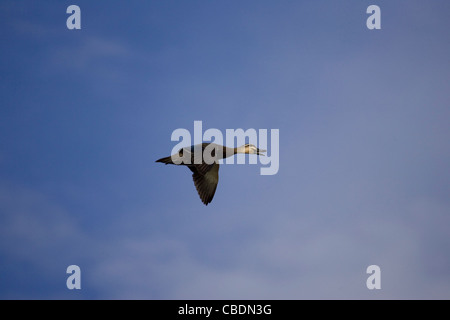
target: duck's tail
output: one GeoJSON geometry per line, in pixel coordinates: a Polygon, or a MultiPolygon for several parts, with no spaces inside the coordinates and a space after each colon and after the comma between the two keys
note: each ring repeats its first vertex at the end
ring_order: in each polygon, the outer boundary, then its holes
{"type": "Polygon", "coordinates": [[[167,165],[168,164],[174,164],[172,160],[172,157],[170,156],[168,157],[162,158],[155,161],[155,162],[159,162],[163,163],[167,165]]]}

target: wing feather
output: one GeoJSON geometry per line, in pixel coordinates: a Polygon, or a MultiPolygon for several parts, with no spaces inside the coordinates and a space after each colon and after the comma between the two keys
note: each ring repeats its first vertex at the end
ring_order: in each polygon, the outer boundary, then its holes
{"type": "MultiPolygon", "coordinates": [[[[193,180],[198,193],[202,202],[207,205],[211,202],[214,196],[217,187],[218,181],[218,176],[219,164],[215,163],[211,165],[210,170],[203,174],[198,171],[195,171],[192,176],[193,176],[193,180]]],[[[193,171],[195,170],[190,169],[193,171]]]]}

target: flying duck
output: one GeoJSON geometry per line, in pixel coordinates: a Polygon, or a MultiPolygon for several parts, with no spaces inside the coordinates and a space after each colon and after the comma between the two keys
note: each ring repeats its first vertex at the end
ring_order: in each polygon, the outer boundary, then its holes
{"type": "Polygon", "coordinates": [[[179,151],[171,156],[156,160],[156,162],[160,162],[165,164],[184,165],[188,167],[193,173],[192,175],[194,184],[202,202],[207,205],[212,201],[217,187],[219,176],[218,177],[219,165],[218,160],[232,156],[239,153],[263,155],[266,150],[262,150],[251,144],[246,144],[240,147],[235,148],[231,148],[212,143],[202,143],[202,144],[180,149],[179,151]]]}

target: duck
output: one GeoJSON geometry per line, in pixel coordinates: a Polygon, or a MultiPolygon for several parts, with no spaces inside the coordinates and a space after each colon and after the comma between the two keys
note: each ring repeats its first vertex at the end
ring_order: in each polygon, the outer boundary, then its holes
{"type": "Polygon", "coordinates": [[[203,143],[189,147],[182,148],[176,153],[170,156],[159,159],[155,161],[160,163],[187,166],[191,171],[194,184],[201,201],[206,206],[212,201],[216,191],[219,179],[219,160],[227,158],[239,153],[248,154],[265,155],[266,150],[260,149],[252,144],[246,144],[235,148],[231,148],[221,145],[213,143],[203,143]]]}

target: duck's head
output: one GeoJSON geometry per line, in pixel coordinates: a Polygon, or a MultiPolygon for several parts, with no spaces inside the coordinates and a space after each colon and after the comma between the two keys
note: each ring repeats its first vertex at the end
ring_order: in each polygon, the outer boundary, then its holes
{"type": "Polygon", "coordinates": [[[266,150],[260,149],[255,146],[256,145],[250,144],[245,144],[245,145],[241,147],[244,151],[244,153],[249,154],[253,154],[262,155],[264,156],[263,152],[266,152],[266,150]]]}

